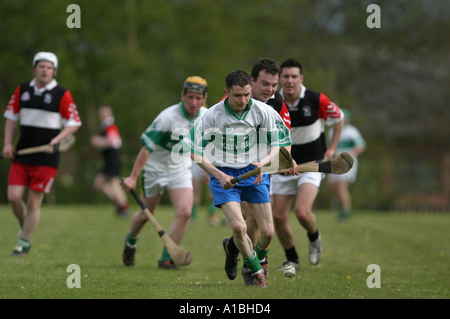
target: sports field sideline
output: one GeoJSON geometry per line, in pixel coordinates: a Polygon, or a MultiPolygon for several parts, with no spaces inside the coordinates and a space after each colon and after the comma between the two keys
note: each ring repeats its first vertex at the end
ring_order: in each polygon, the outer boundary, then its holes
{"type": "MultiPolygon", "coordinates": [[[[269,256],[270,275],[267,288],[245,287],[240,272],[234,282],[228,279],[223,269],[225,259],[221,241],[231,233],[229,226],[212,226],[207,223],[206,208],[199,212],[198,220],[191,225],[181,246],[193,253],[193,262],[179,271],[167,271],[156,268],[163,244],[149,222],[139,238],[135,267],[127,268],[122,264],[121,257],[125,235],[129,226],[129,219],[117,219],[110,205],[51,206],[43,204],[41,222],[34,236],[30,253],[23,257],[9,257],[17,239],[18,225],[8,205],[0,205],[0,299],[7,299],[117,299],[321,299],[448,299],[450,295],[450,234],[448,230],[450,214],[356,212],[348,222],[337,222],[335,214],[329,211],[316,211],[324,244],[324,254],[319,266],[310,266],[307,260],[307,242],[305,233],[291,214],[293,228],[296,233],[296,245],[299,249],[302,267],[293,278],[286,278],[276,268],[285,260],[277,238],[273,240],[269,256]],[[368,265],[379,265],[379,287],[368,288],[368,281],[374,283],[374,275],[368,269],[368,265]],[[79,288],[74,287],[74,271],[69,265],[79,266],[79,288]]],[[[161,206],[156,213],[156,218],[166,230],[173,214],[170,206],[161,206]]]]}

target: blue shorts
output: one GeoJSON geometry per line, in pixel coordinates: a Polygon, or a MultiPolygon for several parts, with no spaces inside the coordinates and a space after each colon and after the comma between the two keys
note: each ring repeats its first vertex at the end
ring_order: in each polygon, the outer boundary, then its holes
{"type": "MultiPolygon", "coordinates": [[[[255,204],[264,203],[270,203],[270,197],[269,193],[270,189],[270,178],[268,174],[263,174],[263,179],[259,185],[253,184],[255,181],[257,176],[241,181],[232,188],[228,190],[223,188],[218,180],[212,176],[211,177],[209,185],[214,199],[214,206],[219,207],[225,203],[233,201],[238,202],[244,201],[255,204]]],[[[250,165],[241,169],[223,168],[225,167],[217,167],[218,169],[227,174],[234,177],[241,175],[256,168],[254,165],[250,165]]]]}

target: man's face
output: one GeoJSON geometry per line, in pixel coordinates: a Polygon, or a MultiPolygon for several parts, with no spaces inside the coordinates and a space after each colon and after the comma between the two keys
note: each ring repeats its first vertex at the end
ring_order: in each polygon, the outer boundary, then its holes
{"type": "Polygon", "coordinates": [[[205,104],[206,100],[206,95],[197,92],[187,91],[186,93],[182,94],[182,99],[184,106],[184,108],[189,117],[193,119],[197,116],[198,112],[203,105],[205,104]]]}
{"type": "Polygon", "coordinates": [[[230,108],[235,112],[240,112],[244,110],[249,102],[249,101],[251,97],[252,90],[252,86],[249,84],[243,87],[242,87],[238,85],[231,86],[233,87],[228,90],[224,90],[227,95],[230,108]]]}
{"type": "Polygon", "coordinates": [[[301,88],[301,84],[303,81],[303,75],[300,74],[300,69],[296,67],[286,67],[282,69],[280,81],[283,88],[283,93],[286,95],[294,96],[298,97],[300,94],[301,88]]]}
{"type": "Polygon", "coordinates": [[[274,94],[278,87],[279,75],[277,74],[272,74],[268,73],[264,70],[261,70],[256,81],[252,76],[252,90],[253,98],[263,102],[267,102],[274,94]]]}
{"type": "Polygon", "coordinates": [[[38,62],[34,68],[33,67],[33,72],[35,76],[38,86],[42,86],[41,87],[45,86],[51,82],[56,74],[56,71],[53,66],[53,63],[46,61],[38,61],[38,62]]]}
{"type": "Polygon", "coordinates": [[[112,117],[112,111],[110,107],[102,106],[104,107],[100,107],[98,111],[100,122],[102,122],[106,120],[107,118],[112,117]]]}

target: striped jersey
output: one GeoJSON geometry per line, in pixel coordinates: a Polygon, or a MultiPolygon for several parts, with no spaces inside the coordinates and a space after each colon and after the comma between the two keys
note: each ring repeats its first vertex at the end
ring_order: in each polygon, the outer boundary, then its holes
{"type": "MultiPolygon", "coordinates": [[[[327,148],[325,138],[325,125],[331,126],[342,120],[344,116],[340,108],[325,95],[308,89],[302,85],[301,95],[298,100],[292,105],[286,102],[288,107],[291,119],[291,128],[290,132],[293,144],[291,151],[292,156],[297,163],[302,163],[323,158],[325,152],[327,148]]],[[[279,91],[283,96],[283,88],[279,91]]]]}
{"type": "Polygon", "coordinates": [[[290,114],[285,101],[284,100],[279,91],[276,91],[274,94],[266,103],[267,104],[274,108],[280,115],[288,129],[292,128],[291,127],[291,121],[290,114]]]}
{"type": "MultiPolygon", "coordinates": [[[[19,85],[13,94],[4,113],[5,118],[12,120],[16,122],[20,121],[20,136],[16,146],[16,151],[26,148],[48,144],[53,138],[59,134],[62,126],[81,126],[81,121],[75,104],[70,91],[58,85],[55,79],[45,87],[40,89],[35,86],[35,78],[30,82],[26,82],[19,85]]],[[[14,160],[20,163],[58,167],[59,163],[59,152],[52,154],[44,153],[40,153],[18,156],[14,160]]]]}
{"type": "Polygon", "coordinates": [[[203,116],[207,109],[206,107],[201,107],[195,119],[194,120],[189,117],[184,108],[182,101],[165,109],[159,114],[141,136],[141,143],[152,153],[144,166],[145,171],[164,174],[170,172],[186,169],[190,169],[192,163],[189,151],[183,148],[180,142],[189,132],[197,121],[203,116]]]}
{"type": "Polygon", "coordinates": [[[271,147],[278,146],[287,146],[292,144],[288,129],[280,116],[273,108],[266,104],[251,98],[248,104],[242,114],[235,113],[230,107],[226,98],[213,106],[208,110],[183,141],[184,144],[193,152],[200,155],[206,156],[211,163],[217,167],[227,167],[235,169],[243,168],[254,162],[258,162],[264,158],[269,152],[271,147]]]}

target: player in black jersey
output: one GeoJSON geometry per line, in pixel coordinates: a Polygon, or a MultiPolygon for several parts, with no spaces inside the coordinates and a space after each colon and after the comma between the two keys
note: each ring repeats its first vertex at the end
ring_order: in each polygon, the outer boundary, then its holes
{"type": "Polygon", "coordinates": [[[102,171],[97,174],[93,183],[95,188],[105,193],[115,206],[116,210],[116,215],[119,217],[128,217],[128,202],[126,194],[122,188],[120,179],[121,165],[121,154],[122,140],[118,126],[115,124],[115,120],[111,106],[102,106],[98,109],[98,113],[100,122],[100,133],[91,137],[91,145],[99,149],[101,152],[104,164],[102,171]]]}
{"type": "Polygon", "coordinates": [[[25,82],[18,86],[11,98],[4,114],[6,119],[3,157],[13,159],[9,175],[7,195],[14,214],[18,220],[21,228],[19,241],[12,254],[18,256],[28,253],[31,247],[30,240],[39,222],[41,205],[45,194],[50,192],[56,175],[59,163],[59,152],[53,152],[16,156],[15,152],[25,148],[43,145],[55,145],[67,136],[76,132],[81,125],[78,111],[70,91],[58,85],[55,79],[58,67],[58,60],[55,54],[50,52],[38,52],[33,59],[33,67],[34,79],[30,82],[25,82]],[[14,133],[20,121],[20,136],[16,146],[13,145],[14,133]],[[28,189],[27,204],[22,200],[28,189]]]}
{"type": "MultiPolygon", "coordinates": [[[[281,80],[282,88],[281,93],[288,107],[291,118],[291,128],[290,132],[293,143],[291,150],[293,158],[297,164],[320,159],[335,153],[343,125],[343,114],[338,106],[325,95],[308,89],[303,84],[302,66],[297,60],[288,59],[281,64],[281,80]],[[333,135],[329,145],[326,145],[324,133],[325,125],[333,126],[333,135]]],[[[308,172],[297,175],[273,175],[271,182],[271,192],[273,200],[273,207],[275,230],[284,250],[287,259],[281,269],[292,265],[297,268],[301,265],[295,248],[292,230],[288,222],[290,208],[295,197],[295,213],[301,225],[306,229],[309,242],[309,262],[314,265],[320,262],[322,251],[322,241],[319,232],[315,215],[312,210],[315,199],[319,191],[320,183],[324,177],[323,173],[308,172]]]]}

